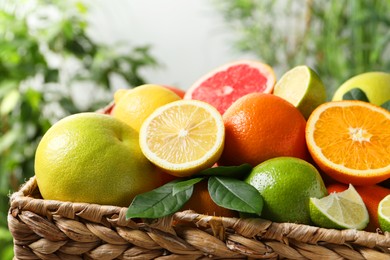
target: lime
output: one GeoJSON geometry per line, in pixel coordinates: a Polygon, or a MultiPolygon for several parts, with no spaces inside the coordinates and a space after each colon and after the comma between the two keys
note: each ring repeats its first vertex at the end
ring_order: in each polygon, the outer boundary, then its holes
{"type": "Polygon", "coordinates": [[[116,118],[124,122],[136,130],[139,131],[144,120],[157,108],[170,102],[182,99],[173,91],[163,86],[150,84],[145,84],[132,89],[125,89],[127,90],[119,89],[114,96],[114,101],[115,105],[111,114],[116,118]]]}
{"type": "Polygon", "coordinates": [[[390,232],[390,194],[381,200],[378,206],[378,218],[379,224],[383,232],[384,231],[390,232]]]}
{"type": "Polygon", "coordinates": [[[305,65],[300,65],[302,66],[297,66],[290,70],[286,72],[276,84],[273,93],[278,96],[283,98],[288,101],[300,110],[303,115],[307,119],[313,110],[318,106],[326,101],[326,90],[323,83],[319,77],[316,72],[309,67],[305,65]]]}
{"type": "Polygon", "coordinates": [[[321,198],[327,195],[327,190],[319,173],[315,167],[309,163],[301,159],[292,157],[277,157],[263,162],[253,169],[245,181],[255,187],[263,197],[264,201],[262,216],[267,219],[278,222],[292,222],[304,224],[310,224],[309,201],[311,197],[321,198]]]}
{"type": "Polygon", "coordinates": [[[162,182],[162,175],[146,158],[142,153],[139,144],[138,132],[127,125],[111,116],[95,113],[79,113],[65,118],[54,124],[45,134],[37,147],[35,159],[35,174],[38,186],[44,199],[124,206],[128,206],[136,195],[157,188],[162,182]]]}
{"type": "Polygon", "coordinates": [[[351,183],[347,190],[337,193],[334,192],[321,199],[314,198],[310,198],[310,216],[312,220],[317,226],[325,228],[346,229],[357,229],[361,230],[365,228],[369,221],[369,217],[367,209],[361,197],[351,183]]]}
{"type": "Polygon", "coordinates": [[[376,105],[381,105],[390,99],[390,74],[383,72],[367,72],[365,73],[359,74],[349,79],[342,84],[336,91],[332,99],[335,101],[343,99],[343,95],[352,89],[357,88],[361,89],[366,95],[370,102],[376,105]]]}

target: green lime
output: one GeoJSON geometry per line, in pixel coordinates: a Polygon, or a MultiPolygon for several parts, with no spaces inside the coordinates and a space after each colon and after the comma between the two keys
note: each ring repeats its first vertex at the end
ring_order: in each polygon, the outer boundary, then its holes
{"type": "Polygon", "coordinates": [[[359,74],[349,79],[342,84],[336,91],[333,96],[332,100],[336,101],[339,100],[343,100],[343,95],[349,91],[354,88],[358,88],[362,90],[366,95],[370,102],[377,105],[381,105],[390,99],[390,74],[383,72],[368,72],[359,74]]]}
{"type": "Polygon", "coordinates": [[[302,66],[297,66],[290,70],[286,72],[276,84],[274,88],[273,93],[278,96],[281,97],[289,102],[299,109],[306,119],[307,119],[313,110],[318,106],[326,101],[326,90],[323,83],[319,77],[316,72],[309,67],[305,65],[300,65],[302,66]]]}
{"type": "Polygon", "coordinates": [[[369,221],[369,217],[367,209],[362,199],[351,183],[348,189],[344,191],[336,193],[334,192],[321,199],[313,198],[310,199],[310,216],[314,224],[320,227],[326,228],[343,229],[357,229],[361,230],[365,228],[369,221]]]}
{"type": "Polygon", "coordinates": [[[381,200],[378,206],[378,218],[379,224],[383,232],[384,231],[390,232],[390,194],[381,200]]]}
{"type": "Polygon", "coordinates": [[[262,196],[264,201],[262,217],[277,222],[292,222],[306,224],[310,224],[309,203],[310,197],[314,197],[321,198],[327,195],[327,190],[319,173],[315,167],[309,163],[301,159],[292,157],[278,157],[268,160],[255,167],[248,176],[245,181],[253,186],[259,191],[262,196]]]}

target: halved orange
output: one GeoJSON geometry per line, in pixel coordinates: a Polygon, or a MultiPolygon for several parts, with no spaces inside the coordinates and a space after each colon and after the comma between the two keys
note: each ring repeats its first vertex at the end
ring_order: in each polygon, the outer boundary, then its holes
{"type": "Polygon", "coordinates": [[[310,153],[317,164],[326,174],[339,181],[345,183],[351,183],[355,185],[366,185],[375,184],[384,180],[390,177],[390,112],[385,109],[367,102],[353,100],[346,100],[342,101],[334,101],[325,103],[316,108],[309,117],[306,127],[306,140],[310,153]]]}

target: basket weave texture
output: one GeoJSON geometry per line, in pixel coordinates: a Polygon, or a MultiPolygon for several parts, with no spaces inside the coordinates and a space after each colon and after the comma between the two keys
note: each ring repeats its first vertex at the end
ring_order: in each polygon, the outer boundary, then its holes
{"type": "Polygon", "coordinates": [[[341,259],[390,259],[390,233],[383,234],[352,230],[335,230],[290,223],[276,223],[262,219],[225,218],[198,214],[192,211],[177,212],[171,216],[153,220],[144,220],[136,219],[126,220],[125,215],[128,208],[93,204],[64,202],[42,199],[35,178],[33,177],[11,196],[8,218],[9,229],[14,237],[14,247],[15,259],[180,259],[341,259]]]}

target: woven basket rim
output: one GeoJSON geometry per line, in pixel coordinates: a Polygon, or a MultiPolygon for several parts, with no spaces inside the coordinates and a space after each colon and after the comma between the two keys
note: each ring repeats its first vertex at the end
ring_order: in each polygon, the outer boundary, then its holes
{"type": "MultiPolygon", "coordinates": [[[[278,223],[259,218],[247,219],[213,216],[199,214],[190,210],[176,212],[176,213],[168,217],[175,221],[194,223],[198,227],[210,228],[219,222],[219,227],[225,230],[230,229],[246,237],[255,237],[257,236],[269,239],[283,240],[283,237],[291,238],[306,243],[315,244],[321,242],[326,242],[338,244],[352,243],[358,245],[373,248],[377,246],[390,249],[390,233],[369,232],[350,229],[343,230],[327,229],[308,225],[292,223],[278,223]]],[[[128,208],[115,206],[84,203],[76,203],[42,199],[35,196],[40,192],[34,175],[21,186],[20,190],[12,194],[10,200],[10,214],[16,215],[19,212],[28,210],[51,219],[55,215],[60,215],[67,218],[74,219],[80,217],[96,223],[102,223],[102,219],[109,217],[115,216],[115,221],[110,223],[116,226],[124,226],[133,227],[140,226],[131,220],[126,220],[125,214],[128,208]]]]}

